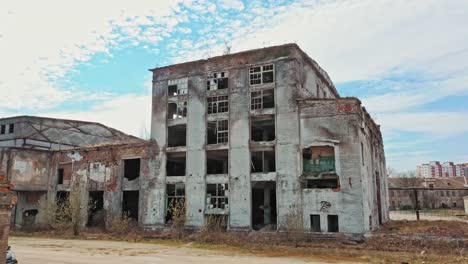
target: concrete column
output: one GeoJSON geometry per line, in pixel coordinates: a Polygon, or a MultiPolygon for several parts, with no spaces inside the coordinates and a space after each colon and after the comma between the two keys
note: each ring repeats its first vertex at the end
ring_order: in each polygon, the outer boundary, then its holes
{"type": "Polygon", "coordinates": [[[205,150],[206,138],[206,117],[205,96],[206,84],[204,75],[189,77],[188,84],[188,104],[187,127],[187,153],[186,176],[186,199],[187,212],[186,226],[202,227],[204,223],[204,215],[206,191],[205,177],[206,173],[206,154],[205,150]]]}

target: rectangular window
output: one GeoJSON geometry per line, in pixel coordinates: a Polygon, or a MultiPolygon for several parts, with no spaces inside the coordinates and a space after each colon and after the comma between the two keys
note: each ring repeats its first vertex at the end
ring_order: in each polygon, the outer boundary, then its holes
{"type": "Polygon", "coordinates": [[[314,232],[321,232],[320,217],[320,215],[312,214],[314,215],[310,215],[311,225],[311,230],[314,232]]]}
{"type": "Polygon", "coordinates": [[[255,151],[251,152],[251,172],[254,173],[263,173],[274,172],[276,171],[275,160],[275,152],[276,151],[273,150],[269,151],[255,151]]]}
{"type": "Polygon", "coordinates": [[[168,96],[174,96],[187,94],[188,86],[188,79],[186,78],[180,78],[178,79],[168,80],[168,96]]]}
{"type": "Polygon", "coordinates": [[[125,178],[129,181],[131,181],[139,177],[140,175],[140,163],[141,163],[139,158],[135,159],[125,159],[124,162],[124,178],[125,178]]]}
{"type": "Polygon", "coordinates": [[[207,161],[206,165],[207,169],[207,174],[228,174],[228,150],[215,150],[213,151],[206,151],[206,157],[207,161]]]}
{"type": "Polygon", "coordinates": [[[206,199],[207,205],[207,209],[226,209],[228,206],[228,184],[207,184],[207,195],[206,199]]]}
{"type": "Polygon", "coordinates": [[[64,170],[63,168],[59,168],[57,172],[58,177],[58,181],[57,184],[63,184],[64,176],[64,170]]]}
{"type": "Polygon", "coordinates": [[[167,153],[166,168],[166,176],[170,177],[171,176],[185,176],[186,170],[186,153],[184,152],[179,152],[175,153],[167,153]]]}
{"type": "Polygon", "coordinates": [[[271,141],[275,140],[275,123],[274,116],[257,116],[251,118],[251,140],[256,142],[267,141],[271,141]]]}
{"type": "Polygon", "coordinates": [[[228,87],[228,76],[227,72],[215,72],[207,75],[207,89],[208,91],[213,90],[227,89],[228,87]]]}
{"type": "Polygon", "coordinates": [[[207,113],[210,114],[228,112],[229,106],[228,97],[229,96],[226,95],[222,96],[218,96],[208,97],[207,100],[207,113]]]}
{"type": "Polygon", "coordinates": [[[228,128],[228,120],[217,120],[219,121],[208,122],[208,144],[213,144],[224,143],[228,142],[228,135],[229,137],[228,128]]]}
{"type": "Polygon", "coordinates": [[[274,108],[274,90],[272,89],[268,89],[270,90],[265,90],[253,92],[251,92],[251,110],[274,108]]]}
{"type": "Polygon", "coordinates": [[[274,69],[273,64],[268,64],[270,65],[267,65],[251,67],[249,73],[250,73],[249,78],[250,76],[250,85],[256,85],[268,83],[272,83],[274,80],[274,69]]]}
{"type": "Polygon", "coordinates": [[[167,196],[166,205],[166,223],[172,220],[174,215],[175,214],[179,213],[179,214],[184,212],[182,212],[185,206],[185,184],[183,183],[177,183],[175,184],[167,184],[166,187],[166,198],[167,196]]]}
{"type": "Polygon", "coordinates": [[[5,134],[6,128],[6,124],[5,126],[4,124],[0,126],[0,134],[5,134]]]}
{"type": "Polygon", "coordinates": [[[328,224],[328,232],[339,232],[338,215],[329,215],[327,216],[328,224]]]}
{"type": "Polygon", "coordinates": [[[10,124],[9,127],[9,133],[14,133],[14,124],[10,124]]]}
{"type": "Polygon", "coordinates": [[[167,115],[169,120],[185,118],[187,115],[187,102],[185,101],[178,101],[180,102],[169,103],[168,106],[168,113],[167,115]]]}
{"type": "Polygon", "coordinates": [[[173,147],[186,146],[186,132],[187,128],[186,124],[182,124],[182,125],[169,126],[167,135],[168,137],[168,147],[173,147]]]}

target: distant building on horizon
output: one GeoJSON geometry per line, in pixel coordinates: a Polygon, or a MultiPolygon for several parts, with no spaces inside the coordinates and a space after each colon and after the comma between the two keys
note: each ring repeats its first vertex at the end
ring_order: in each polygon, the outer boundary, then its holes
{"type": "Polygon", "coordinates": [[[467,176],[468,172],[468,163],[458,164],[454,164],[454,162],[445,162],[441,163],[440,161],[431,161],[426,164],[422,164],[417,167],[416,173],[417,177],[426,178],[446,178],[459,177],[463,177],[467,176]]]}

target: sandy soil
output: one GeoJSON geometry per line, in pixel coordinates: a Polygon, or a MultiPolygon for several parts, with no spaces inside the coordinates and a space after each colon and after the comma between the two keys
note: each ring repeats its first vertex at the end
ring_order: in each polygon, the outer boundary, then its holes
{"type": "MultiPolygon", "coordinates": [[[[439,220],[454,221],[460,221],[467,222],[468,224],[468,219],[452,216],[445,216],[427,215],[421,214],[420,217],[421,220],[426,220],[435,221],[439,220]]],[[[395,212],[397,211],[393,211],[391,212],[390,213],[390,219],[393,220],[416,220],[416,214],[405,213],[395,212]]]]}
{"type": "Polygon", "coordinates": [[[9,243],[16,254],[19,263],[37,264],[50,263],[74,263],[78,264],[91,263],[117,264],[122,263],[164,263],[181,264],[186,263],[221,264],[235,264],[266,263],[270,264],[283,263],[352,263],[350,262],[323,262],[322,258],[319,260],[299,258],[283,257],[268,257],[248,255],[232,252],[208,250],[193,248],[188,244],[181,246],[176,246],[156,244],[90,240],[69,240],[38,238],[10,237],[9,243]]]}

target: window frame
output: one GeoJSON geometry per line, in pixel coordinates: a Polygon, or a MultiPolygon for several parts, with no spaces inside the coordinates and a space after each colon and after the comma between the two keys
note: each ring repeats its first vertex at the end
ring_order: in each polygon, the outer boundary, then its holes
{"type": "Polygon", "coordinates": [[[188,93],[188,78],[186,77],[182,78],[180,78],[172,79],[168,80],[167,90],[168,94],[168,96],[174,96],[187,95],[188,93]],[[176,85],[176,88],[177,94],[169,94],[169,87],[176,85]]]}
{"type": "Polygon", "coordinates": [[[208,210],[225,210],[229,208],[229,184],[227,183],[208,183],[206,186],[206,206],[208,210]],[[214,196],[208,193],[209,187],[209,185],[215,185],[215,194],[214,196]],[[222,190],[224,195],[220,195],[220,194],[222,190]],[[219,187],[223,186],[225,188],[224,189],[219,187]],[[211,203],[214,199],[215,203],[211,203]],[[219,201],[223,201],[224,199],[224,203],[223,203],[219,201]],[[208,201],[209,198],[209,203],[208,201]],[[222,205],[223,207],[220,206],[222,205]]]}
{"type": "Polygon", "coordinates": [[[216,96],[208,96],[207,99],[207,114],[225,113],[229,112],[229,96],[227,95],[220,95],[216,96]]]}
{"type": "Polygon", "coordinates": [[[274,63],[270,63],[272,64],[265,64],[254,66],[249,67],[249,82],[250,86],[263,85],[261,84],[274,83],[275,81],[275,68],[274,63]],[[266,75],[268,73],[272,73],[272,78],[271,82],[265,82],[264,77],[265,73],[266,75]]]}
{"type": "Polygon", "coordinates": [[[206,89],[207,91],[224,90],[229,89],[229,76],[227,72],[225,71],[220,71],[218,72],[214,72],[207,74],[206,85],[206,89]],[[218,86],[221,80],[223,80],[226,79],[227,85],[227,87],[225,88],[218,88],[218,86]]]}

